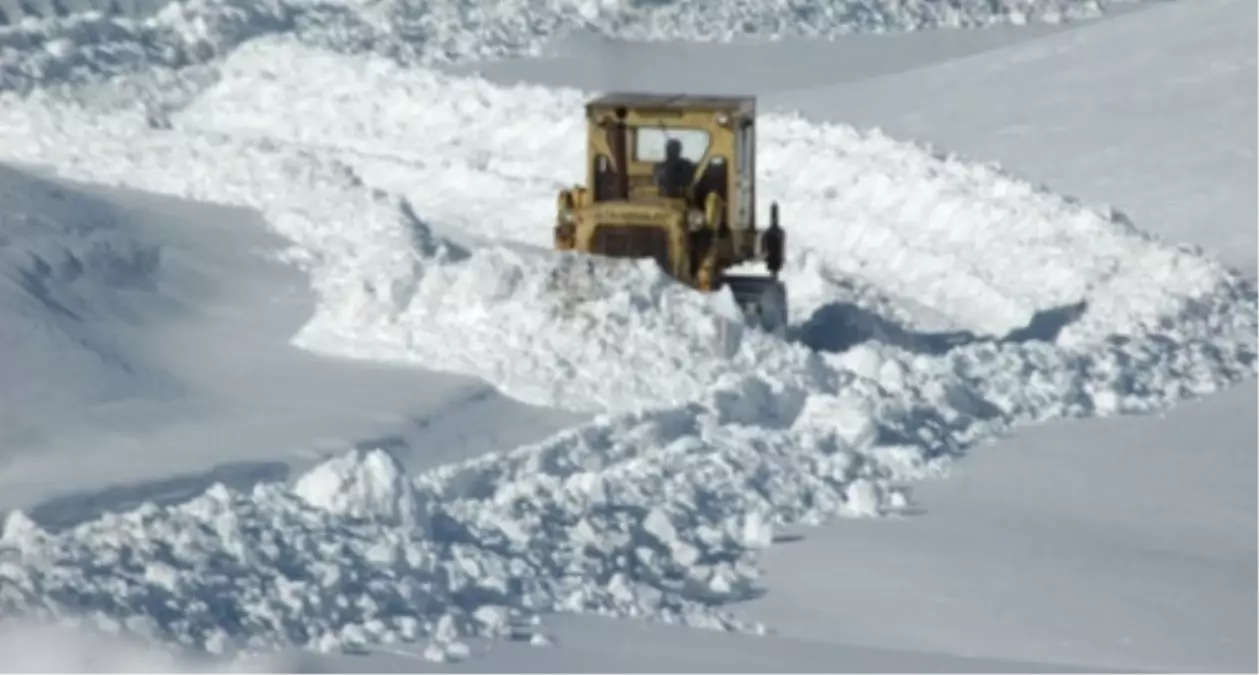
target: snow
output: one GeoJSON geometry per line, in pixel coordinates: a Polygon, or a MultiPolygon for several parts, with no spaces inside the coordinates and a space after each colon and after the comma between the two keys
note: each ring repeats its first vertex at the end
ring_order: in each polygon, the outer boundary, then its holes
{"type": "Polygon", "coordinates": [[[212,668],[207,664],[191,658],[179,658],[134,640],[70,630],[62,626],[31,622],[10,627],[0,634],[0,647],[5,653],[4,669],[8,672],[50,673],[61,672],[178,673],[210,672],[212,668]]]}
{"type": "MultiPolygon", "coordinates": [[[[408,487],[392,457],[359,451],[314,467],[292,487],[266,483],[241,492],[221,485],[183,504],[153,506],[11,541],[7,607],[63,615],[65,592],[107,624],[142,625],[160,640],[212,651],[297,645],[354,649],[363,644],[487,633],[469,617],[488,603],[520,613],[576,611],[760,631],[729,614],[725,604],[753,596],[758,522],[819,523],[833,515],[893,514],[908,503],[899,482],[940,469],[957,452],[1018,422],[1101,412],[1145,412],[1235,381],[1253,366],[1256,310],[1248,285],[1207,258],[1145,238],[1115,214],[1088,209],[998,171],[850,128],[770,116],[763,121],[764,176],[769,194],[805,210],[790,288],[848,288],[853,305],[885,303],[913,321],[913,306],[896,306],[896,297],[923,297],[962,330],[1002,335],[1000,341],[970,337],[945,354],[921,344],[873,345],[845,354],[821,353],[734,325],[706,297],[684,291],[643,263],[601,263],[592,278],[574,258],[539,251],[547,226],[475,229],[461,206],[479,199],[488,211],[525,199],[517,213],[541,212],[564,177],[554,159],[578,151],[561,144],[564,128],[576,127],[579,95],[401,72],[390,62],[322,53],[284,39],[252,41],[227,58],[220,81],[154,129],[143,111],[74,106],[57,97],[10,98],[2,131],[10,159],[49,162],[67,177],[259,208],[273,228],[297,244],[289,256],[308,270],[320,302],[296,343],[333,354],[396,360],[478,376],[523,400],[606,414],[545,441],[421,472],[408,487]],[[1054,335],[1016,335],[1059,303],[1083,301],[1088,309],[1054,335]],[[160,574],[95,585],[75,561],[160,568],[160,574]],[[556,274],[583,278],[578,297],[556,292],[556,274]],[[437,183],[436,167],[454,164],[471,180],[437,183]],[[793,181],[781,167],[794,164],[825,180],[793,181]],[[487,155],[491,143],[509,149],[491,163],[462,160],[487,155]],[[472,99],[488,132],[480,134],[463,102],[472,99]],[[404,139],[421,139],[412,156],[396,156],[404,139]],[[1002,249],[1002,258],[975,251],[974,240],[1002,249]],[[458,244],[438,233],[463,230],[458,244]]],[[[806,315],[825,299],[804,295],[806,315]]]]}
{"type": "Polygon", "coordinates": [[[508,0],[488,7],[478,3],[393,1],[380,3],[255,0],[191,0],[167,4],[151,17],[118,17],[95,11],[0,28],[0,46],[7,47],[0,62],[0,88],[29,89],[55,81],[82,82],[103,75],[205,63],[260,35],[291,33],[307,43],[353,53],[371,50],[408,63],[445,63],[541,52],[548,39],[575,31],[628,39],[727,41],[736,38],[832,37],[859,32],[915,30],[937,27],[977,27],[1004,23],[1049,22],[1093,18],[1103,14],[1100,0],[1044,0],[1030,5],[1023,0],[952,0],[943,3],[924,0],[765,2],[760,0],[596,3],[586,0],[508,0]]]}
{"type": "Polygon", "coordinates": [[[423,515],[423,505],[417,502],[415,493],[403,467],[395,457],[379,449],[359,450],[340,458],[335,458],[321,464],[299,478],[294,487],[294,494],[313,506],[335,514],[355,519],[377,520],[397,525],[413,527],[420,526],[423,515]]]}
{"type": "MultiPolygon", "coordinates": [[[[4,298],[22,311],[0,322],[10,332],[28,324],[72,332],[78,343],[5,341],[9,350],[0,367],[14,372],[24,364],[43,364],[39,372],[21,387],[5,379],[0,480],[0,509],[29,508],[38,520],[63,526],[107,509],[189,498],[218,481],[237,487],[279,479],[365,440],[408,448],[398,453],[410,471],[542,437],[582,418],[578,415],[540,409],[507,399],[482,382],[413,368],[393,369],[362,362],[324,359],[293,349],[285,343],[310,315],[314,302],[304,274],[273,259],[283,240],[269,234],[256,212],[31,176],[11,169],[4,174],[15,193],[34,199],[49,189],[63,196],[64,203],[92,207],[57,211],[52,200],[36,214],[43,229],[12,229],[13,252],[38,251],[52,261],[63,251],[127,253],[123,241],[157,253],[158,263],[146,285],[115,288],[85,284],[85,278],[53,287],[63,302],[92,303],[75,322],[33,300],[18,284],[5,288],[4,298]],[[83,364],[82,346],[105,346],[126,357],[124,369],[104,371],[99,389],[84,380],[97,372],[83,364]],[[100,224],[104,216],[116,217],[115,227],[100,224]],[[110,243],[114,248],[85,246],[85,242],[110,243]]],[[[29,260],[25,253],[6,259],[5,279],[17,279],[29,260]]]]}
{"type": "MultiPolygon", "coordinates": [[[[512,630],[497,619],[482,625],[475,610],[494,604],[525,612],[571,609],[635,616],[673,613],[692,624],[720,626],[728,622],[700,602],[746,593],[742,586],[719,593],[707,581],[721,570],[737,579],[747,572],[715,559],[701,565],[700,552],[712,557],[734,546],[731,534],[717,531],[708,542],[685,542],[683,532],[667,528],[671,518],[698,517],[679,510],[657,513],[639,525],[631,512],[595,514],[572,508],[587,498],[567,490],[507,502],[503,497],[448,499],[432,517],[440,538],[426,538],[413,527],[309,505],[310,482],[339,468],[350,474],[372,471],[377,456],[367,453],[358,460],[334,459],[301,478],[294,490],[268,483],[242,494],[218,485],[191,501],[168,507],[146,506],[122,515],[110,515],[51,535],[26,522],[5,528],[0,603],[46,620],[63,617],[71,607],[91,625],[114,633],[122,628],[167,642],[219,652],[299,644],[318,649],[428,636],[442,644],[463,636],[512,630]],[[630,570],[659,580],[660,590],[637,581],[621,594],[603,581],[630,570]],[[595,536],[586,548],[573,547],[565,533],[582,526],[595,536]],[[524,539],[510,536],[500,520],[525,532],[524,539]],[[95,560],[86,568],[75,561],[95,560]]],[[[418,481],[430,500],[451,489],[447,484],[418,481]]]]}
{"type": "Polygon", "coordinates": [[[1205,0],[1174,3],[1127,13],[1120,20],[1107,21],[1034,40],[1002,50],[940,62],[897,77],[807,86],[766,96],[765,104],[800,112],[814,119],[841,119],[859,126],[878,126],[897,138],[922,138],[968,156],[1015,166],[1054,188],[1093,204],[1114,204],[1145,231],[1178,241],[1192,242],[1254,278],[1257,228],[1241,225],[1259,220],[1254,193],[1259,180],[1256,157],[1256,65],[1254,24],[1259,20],[1255,3],[1205,0]],[[1124,123],[1098,124],[1100,117],[1124,123]]]}
{"type": "Polygon", "coordinates": [[[13,383],[0,394],[0,446],[39,439],[50,402],[81,415],[91,407],[143,395],[175,395],[178,385],[111,336],[106,326],[136,311],[137,296],[155,295],[156,272],[160,265],[159,249],[135,238],[110,206],[63,190],[54,185],[0,167],[0,200],[6,205],[0,215],[0,301],[6,319],[0,325],[0,340],[22,357],[0,359],[0,381],[13,383]]]}
{"type": "MultiPolygon", "coordinates": [[[[522,218],[545,224],[557,188],[581,162],[551,162],[581,150],[561,141],[580,121],[579,93],[509,88],[400,71],[387,61],[342,57],[283,41],[257,40],[236,51],[222,67],[223,79],[168,119],[197,140],[193,148],[176,150],[177,134],[155,133],[134,113],[110,111],[90,128],[74,131],[60,100],[20,104],[8,122],[18,157],[76,165],[80,177],[285,211],[272,217],[279,231],[319,253],[314,282],[324,302],[299,336],[299,344],[333,354],[409,361],[481,376],[524,401],[583,410],[624,410],[647,404],[692,400],[723,375],[759,373],[787,382],[826,380],[836,368],[827,357],[748,331],[732,354],[721,334],[726,321],[700,299],[675,287],[648,266],[610,264],[571,298],[551,292],[558,280],[586,274],[569,259],[493,242],[540,244],[549,233],[545,225],[523,228],[522,218]],[[489,156],[494,147],[510,147],[484,168],[475,163],[444,172],[460,179],[428,191],[446,167],[489,156]],[[168,171],[173,162],[204,163],[210,156],[226,177],[168,171]],[[292,174],[314,172],[321,204],[299,194],[292,174]],[[124,154],[129,163],[104,167],[87,157],[124,154]],[[463,242],[451,243],[437,232],[460,231],[463,242]],[[95,129],[102,123],[118,129],[116,139],[95,129]],[[421,100],[433,115],[412,114],[421,100]],[[312,213],[345,215],[315,222],[312,213]]],[[[812,245],[794,249],[789,285],[798,315],[861,312],[886,303],[916,332],[912,306],[897,306],[896,297],[918,297],[971,337],[1046,338],[1032,320],[1082,301],[1087,305],[1079,318],[1047,329],[1064,348],[1115,350],[1103,343],[1112,335],[1162,334],[1164,317],[1182,312],[1186,298],[1205,304],[1206,315],[1173,329],[1179,343],[1242,327],[1254,318],[1233,313],[1230,296],[1249,293],[1244,282],[1210,260],[1138,235],[1121,217],[1081,206],[1003,173],[838,125],[818,127],[797,119],[768,117],[763,135],[765,190],[789,208],[791,232],[812,245]],[[972,245],[981,239],[1018,253],[996,259],[972,245]],[[822,304],[853,290],[852,307],[822,304]],[[828,181],[798,180],[787,165],[828,181]]],[[[1044,358],[1017,353],[1038,345],[1000,345],[1014,359],[1044,358]]],[[[1245,337],[1224,351],[1250,350],[1245,337]]],[[[923,351],[912,337],[904,347],[923,351]]]]}
{"type": "Polygon", "coordinates": [[[740,614],[809,644],[860,645],[922,653],[957,654],[1085,666],[1091,671],[1247,671],[1256,660],[1256,509],[1256,389],[1254,380],[1226,392],[1184,404],[1158,416],[1083,420],[1026,428],[954,465],[949,480],[920,483],[914,490],[924,515],[876,522],[846,519],[826,528],[784,531],[804,538],[769,549],[762,558],[767,594],[741,607],[740,614]]]}
{"type": "MultiPolygon", "coordinates": [[[[95,84],[84,89],[0,94],[0,159],[47,166],[62,177],[257,210],[266,226],[292,242],[284,257],[309,275],[315,309],[292,342],[318,354],[474,376],[519,401],[568,409],[578,426],[441,464],[407,465],[428,449],[403,443],[367,443],[303,467],[291,481],[255,480],[231,487],[204,475],[189,495],[53,523],[10,510],[0,542],[0,608],[41,620],[64,619],[215,655],[291,649],[358,652],[394,642],[419,642],[421,657],[438,663],[466,659],[479,636],[552,644],[533,622],[540,613],[577,612],[759,633],[768,627],[733,610],[762,591],[762,563],[783,528],[849,515],[855,521],[913,514],[907,483],[945,472],[976,445],[1031,423],[1061,418],[1153,412],[1254,376],[1257,298],[1251,281],[1196,251],[1148,236],[1110,208],[1091,208],[1004,170],[845,125],[772,114],[761,118],[762,186],[783,204],[794,247],[787,282],[798,315],[788,341],[736,325],[717,299],[685,291],[645,263],[589,261],[546,251],[554,191],[577,178],[581,91],[497,84],[400,65],[393,54],[347,53],[301,36],[269,35],[237,45],[212,68],[95,84]]],[[[25,209],[63,225],[80,216],[34,205],[25,209]]],[[[1082,660],[1128,663],[1113,653],[1092,649],[1082,660]]],[[[20,253],[48,245],[28,229],[20,253]]],[[[429,405],[458,404],[458,385],[429,405]]],[[[499,47],[459,45],[465,57],[499,47]]],[[[310,356],[279,376],[322,362],[310,356]]],[[[873,602],[865,618],[895,609],[873,602]]],[[[679,21],[696,36],[711,28],[679,21]]],[[[734,4],[721,22],[751,8],[734,4]]],[[[959,652],[955,643],[924,647],[959,652]]]]}

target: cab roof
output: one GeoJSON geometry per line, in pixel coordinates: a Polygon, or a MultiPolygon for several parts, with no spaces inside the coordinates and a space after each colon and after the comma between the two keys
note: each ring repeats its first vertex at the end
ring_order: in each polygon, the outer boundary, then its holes
{"type": "Polygon", "coordinates": [[[611,92],[593,99],[587,102],[587,109],[624,107],[630,109],[645,108],[681,110],[698,110],[723,111],[733,113],[755,114],[756,98],[752,96],[727,96],[626,92],[611,92]]]}

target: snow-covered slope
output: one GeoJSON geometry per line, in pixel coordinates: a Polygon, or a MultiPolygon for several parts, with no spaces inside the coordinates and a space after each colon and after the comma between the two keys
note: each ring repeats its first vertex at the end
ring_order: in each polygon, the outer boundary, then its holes
{"type": "Polygon", "coordinates": [[[771,94],[763,102],[779,108],[798,109],[812,119],[839,119],[861,126],[878,126],[897,137],[926,139],[950,150],[1012,166],[1059,191],[1092,203],[1110,203],[1123,210],[1143,229],[1177,241],[1193,242],[1253,277],[1256,273],[1259,168],[1255,120],[1259,115],[1255,49],[1259,4],[1245,0],[1195,0],[1145,7],[1114,21],[1104,21],[992,52],[942,63],[900,76],[771,94]]]}

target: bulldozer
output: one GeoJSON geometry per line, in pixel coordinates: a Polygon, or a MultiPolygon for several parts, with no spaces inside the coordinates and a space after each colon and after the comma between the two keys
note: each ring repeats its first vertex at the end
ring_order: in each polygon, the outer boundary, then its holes
{"type": "Polygon", "coordinates": [[[701,292],[729,289],[749,325],[776,332],[787,325],[787,295],[779,276],[784,261],[785,233],[779,222],[777,203],[770,204],[768,229],[756,228],[756,99],[748,96],[704,96],[610,92],[586,102],[586,183],[559,191],[553,248],[615,258],[653,258],[669,276],[701,292]],[[732,268],[763,263],[768,274],[730,274],[732,268]]]}

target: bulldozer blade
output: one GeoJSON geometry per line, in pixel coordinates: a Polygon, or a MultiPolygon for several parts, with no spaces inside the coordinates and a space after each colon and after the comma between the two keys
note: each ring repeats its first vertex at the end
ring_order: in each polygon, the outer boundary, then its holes
{"type": "Polygon", "coordinates": [[[736,276],[730,275],[724,277],[724,285],[730,288],[736,303],[743,312],[749,325],[771,332],[779,332],[785,329],[788,323],[788,305],[785,285],[777,279],[767,276],[736,276]]]}

